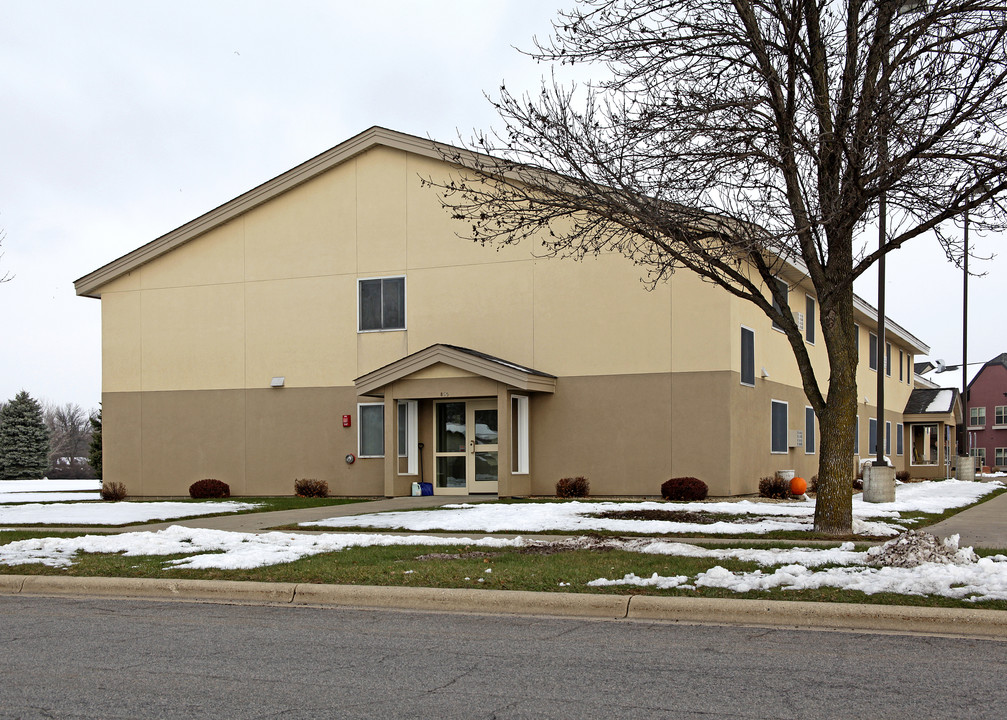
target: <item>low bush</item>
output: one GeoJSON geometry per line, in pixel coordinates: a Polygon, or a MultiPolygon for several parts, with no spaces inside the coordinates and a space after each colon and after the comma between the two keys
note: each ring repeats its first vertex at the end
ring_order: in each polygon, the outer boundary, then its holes
{"type": "Polygon", "coordinates": [[[126,487],[123,483],[115,482],[103,482],[100,492],[101,499],[107,501],[112,501],[116,502],[125,499],[127,495],[126,487]]]}
{"type": "Polygon", "coordinates": [[[760,479],[759,484],[759,495],[763,497],[774,499],[785,499],[790,495],[789,480],[776,476],[767,476],[760,479]]]}
{"type": "Polygon", "coordinates": [[[189,488],[189,496],[194,499],[219,498],[226,498],[230,497],[230,490],[228,484],[216,479],[203,479],[192,484],[189,488]]]}
{"type": "Polygon", "coordinates": [[[896,481],[897,480],[904,483],[909,482],[910,478],[910,473],[904,470],[902,471],[897,471],[895,474],[896,481]]]}
{"type": "Polygon", "coordinates": [[[588,497],[590,490],[589,482],[585,477],[579,476],[571,478],[563,478],[558,481],[556,485],[556,496],[560,498],[571,498],[588,497]]]}
{"type": "Polygon", "coordinates": [[[328,497],[329,490],[327,482],[314,479],[306,479],[295,479],[295,494],[299,497],[311,497],[324,498],[328,497]]]}
{"type": "Polygon", "coordinates": [[[811,477],[809,483],[807,492],[812,493],[817,493],[817,489],[818,475],[816,474],[811,477]]]}
{"type": "Polygon", "coordinates": [[[854,479],[852,484],[854,490],[863,490],[863,483],[862,476],[858,476],[858,477],[854,479]]]}
{"type": "Polygon", "coordinates": [[[661,495],[665,500],[688,501],[695,501],[707,499],[708,491],[708,487],[706,483],[694,477],[680,477],[669,479],[661,485],[661,495]]]}

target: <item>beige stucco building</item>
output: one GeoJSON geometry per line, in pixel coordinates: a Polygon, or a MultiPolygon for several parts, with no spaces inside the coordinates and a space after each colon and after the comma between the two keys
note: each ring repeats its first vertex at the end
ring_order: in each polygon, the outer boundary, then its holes
{"type": "MultiPolygon", "coordinates": [[[[712,495],[755,493],[760,477],[785,468],[807,477],[817,472],[818,427],[801,388],[798,370],[787,340],[758,309],[683,270],[648,292],[636,267],[619,255],[576,261],[539,258],[529,244],[493,249],[465,241],[423,177],[443,177],[452,171],[432,142],[380,128],[373,128],[76,281],[77,294],[102,300],[104,475],[138,496],[182,495],[195,480],[211,476],[229,483],[234,495],[292,494],[295,478],[323,478],[334,495],[402,495],[421,479],[445,494],[551,495],[559,478],[585,475],[594,495],[655,495],[669,477],[691,475],[706,481],[712,495]]],[[[913,356],[929,350],[914,336],[889,320],[890,361],[886,388],[891,456],[897,467],[905,467],[903,409],[913,389],[913,356]]],[[[857,299],[860,397],[858,448],[867,458],[877,372],[867,356],[876,339],[876,311],[857,299]]],[[[811,358],[827,377],[825,345],[816,339],[817,303],[810,285],[795,268],[786,277],[792,311],[800,313],[811,358]]]]}

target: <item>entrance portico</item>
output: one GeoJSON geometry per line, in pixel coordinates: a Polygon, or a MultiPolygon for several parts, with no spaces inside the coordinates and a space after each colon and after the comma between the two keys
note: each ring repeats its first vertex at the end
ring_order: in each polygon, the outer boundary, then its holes
{"type": "Polygon", "coordinates": [[[439,343],[355,379],[355,385],[359,396],[384,399],[384,489],[386,497],[409,495],[413,481],[431,482],[436,495],[497,494],[502,497],[527,495],[531,492],[530,435],[532,399],[536,394],[556,392],[556,377],[476,351],[439,343]]]}

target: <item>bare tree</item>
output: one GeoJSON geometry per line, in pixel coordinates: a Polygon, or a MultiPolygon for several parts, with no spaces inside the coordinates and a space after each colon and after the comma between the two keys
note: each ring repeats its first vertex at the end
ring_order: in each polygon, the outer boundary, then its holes
{"type": "Polygon", "coordinates": [[[48,462],[49,476],[54,477],[66,471],[76,475],[83,464],[83,458],[87,458],[91,439],[91,427],[89,416],[77,404],[71,403],[60,405],[45,403],[43,411],[43,417],[49,432],[50,440],[48,462]]]}
{"type": "Polygon", "coordinates": [[[493,102],[506,126],[500,132],[477,135],[469,149],[447,157],[463,168],[456,179],[439,185],[445,205],[478,242],[508,244],[535,237],[552,255],[575,258],[615,250],[639,265],[653,284],[682,267],[756,305],[786,333],[822,432],[815,529],[827,533],[848,533],[852,527],[851,467],[857,399],[852,282],[885,254],[924,234],[934,233],[957,263],[964,251],[951,226],[968,208],[973,222],[997,228],[1004,215],[997,203],[1007,187],[1007,14],[1002,3],[973,0],[928,0],[927,6],[905,13],[903,0],[586,0],[554,22],[552,38],[537,43],[533,56],[548,63],[593,64],[604,77],[581,89],[549,80],[535,96],[514,96],[504,86],[493,102]],[[772,280],[786,262],[806,273],[816,290],[829,363],[829,378],[817,376],[794,318],[789,314],[785,298],[772,280]],[[887,196],[889,229],[880,246],[859,238],[878,218],[879,199],[887,196]]]}

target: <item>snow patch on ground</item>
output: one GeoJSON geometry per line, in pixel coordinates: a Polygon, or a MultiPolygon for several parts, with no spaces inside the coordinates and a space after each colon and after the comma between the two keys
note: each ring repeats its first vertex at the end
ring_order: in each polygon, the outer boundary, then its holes
{"type": "MultiPolygon", "coordinates": [[[[723,534],[764,533],[783,530],[812,531],[815,504],[813,499],[784,503],[743,501],[701,502],[581,502],[452,504],[435,510],[375,513],[305,522],[301,526],[344,528],[404,529],[412,531],[485,532],[566,532],[602,531],[656,534],[723,534]],[[655,520],[606,519],[593,516],[607,512],[629,510],[669,510],[743,516],[743,521],[726,520],[709,524],[655,520]]],[[[896,501],[889,503],[865,503],[859,495],[853,499],[854,533],[872,536],[895,536],[904,530],[909,521],[902,521],[902,513],[911,512],[939,513],[951,508],[969,505],[1003,484],[945,480],[898,485],[896,501]]]]}
{"type": "Polygon", "coordinates": [[[97,491],[101,489],[102,481],[98,479],[77,479],[57,480],[42,479],[38,480],[12,480],[0,481],[0,493],[39,492],[52,492],[97,491]]]}
{"type": "Polygon", "coordinates": [[[121,525],[158,520],[163,520],[242,511],[256,508],[260,504],[232,501],[204,503],[166,502],[68,503],[38,503],[0,506],[0,524],[22,525],[121,525]]]}

